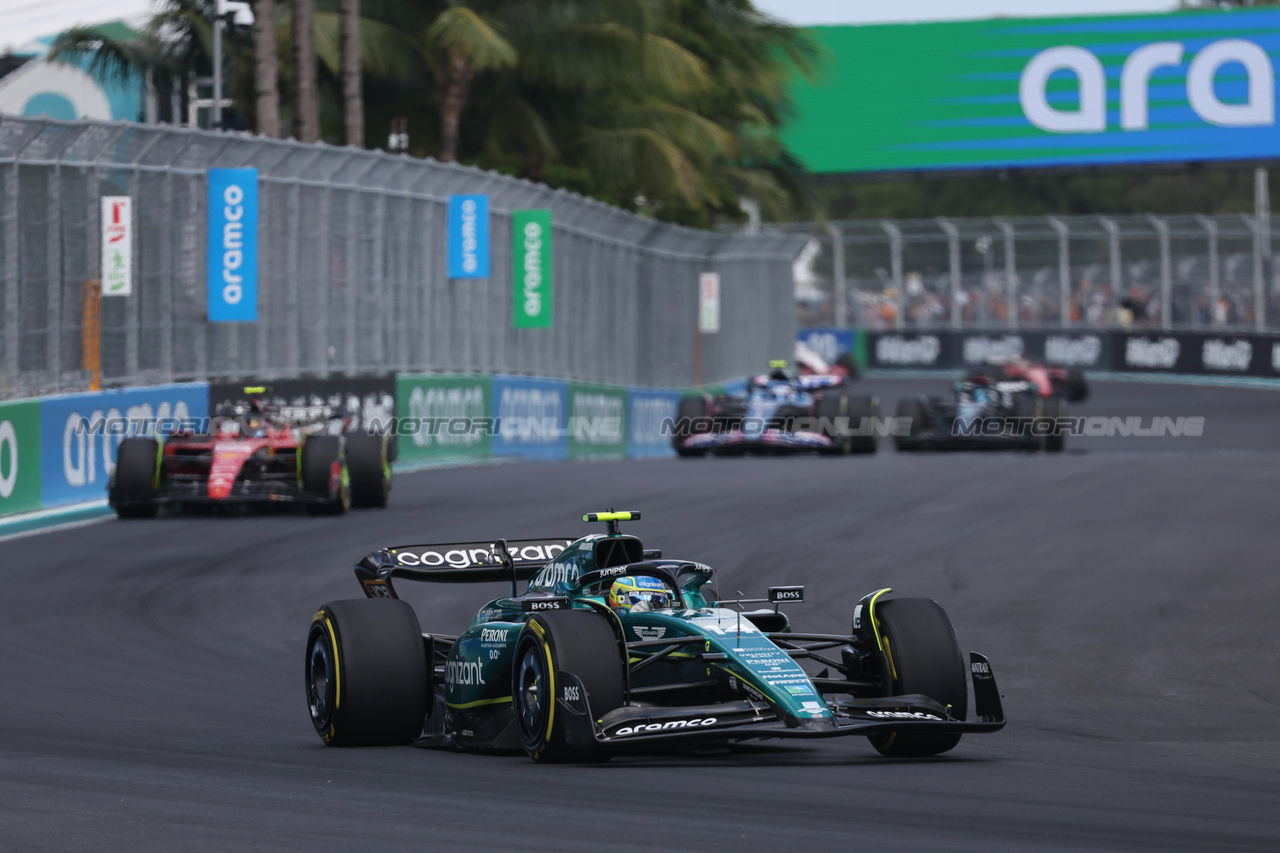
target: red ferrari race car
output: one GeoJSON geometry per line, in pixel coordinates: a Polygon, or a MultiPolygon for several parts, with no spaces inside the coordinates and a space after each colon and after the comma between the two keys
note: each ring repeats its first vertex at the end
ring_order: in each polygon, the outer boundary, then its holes
{"type": "Polygon", "coordinates": [[[984,364],[969,369],[968,380],[985,379],[992,384],[1004,381],[1029,381],[1042,398],[1060,397],[1072,402],[1085,401],[1089,395],[1089,386],[1082,370],[1077,367],[1067,368],[1047,365],[1022,359],[1004,361],[989,360],[984,364]]]}
{"type": "Polygon", "coordinates": [[[120,518],[153,518],[162,505],[227,505],[259,502],[301,505],[316,514],[340,514],[351,508],[383,508],[388,502],[390,479],[389,436],[352,430],[353,417],[344,410],[324,407],[286,413],[260,399],[269,389],[249,387],[244,400],[219,407],[206,432],[179,431],[163,437],[129,437],[122,440],[108,488],[109,502],[120,518]]]}

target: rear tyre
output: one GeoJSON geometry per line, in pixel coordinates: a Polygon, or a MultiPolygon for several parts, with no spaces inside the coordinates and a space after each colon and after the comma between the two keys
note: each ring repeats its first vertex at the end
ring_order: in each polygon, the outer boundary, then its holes
{"type": "Polygon", "coordinates": [[[856,431],[863,427],[872,425],[870,419],[876,416],[878,409],[876,400],[868,395],[850,395],[844,392],[823,397],[818,400],[814,410],[821,431],[836,442],[834,446],[822,452],[831,455],[861,454],[876,453],[877,439],[873,428],[870,436],[841,434],[843,430],[856,431]]]}
{"type": "Polygon", "coordinates": [[[1084,401],[1088,398],[1090,389],[1082,369],[1077,367],[1067,370],[1067,397],[1070,402],[1079,402],[1084,401]]]}
{"type": "Polygon", "coordinates": [[[157,502],[160,459],[160,445],[156,439],[130,437],[123,439],[119,445],[115,467],[109,490],[109,502],[120,519],[154,518],[159,510],[157,502]]]}
{"type": "MultiPolygon", "coordinates": [[[[1037,394],[1025,394],[1015,400],[1014,414],[1020,423],[1038,423],[1045,413],[1044,400],[1037,394]]],[[[1034,451],[1047,449],[1047,436],[1036,436],[1031,428],[1011,439],[1016,446],[1024,450],[1034,451]]]]}
{"type": "Polygon", "coordinates": [[[350,503],[352,508],[385,508],[388,502],[391,483],[391,476],[389,452],[389,440],[387,436],[367,433],[352,433],[345,436],[345,453],[350,485],[350,503]]]}
{"type": "Polygon", "coordinates": [[[911,451],[919,449],[919,438],[926,426],[926,410],[922,401],[917,398],[901,399],[896,408],[896,419],[908,418],[909,428],[906,434],[895,434],[894,438],[895,448],[898,452],[911,451]]]}
{"type": "Polygon", "coordinates": [[[591,714],[596,719],[623,705],[625,700],[624,662],[613,628],[604,615],[591,611],[572,610],[537,614],[527,622],[518,639],[513,664],[512,704],[517,726],[523,747],[534,761],[548,763],[597,760],[606,753],[576,749],[568,744],[566,729],[568,713],[558,705],[561,672],[571,673],[579,679],[585,689],[591,714]]]}
{"type": "Polygon", "coordinates": [[[310,496],[323,498],[322,502],[308,504],[308,510],[314,514],[342,514],[349,506],[349,490],[348,473],[343,452],[342,440],[339,436],[317,435],[305,437],[300,448],[300,470],[302,490],[310,496]]]}
{"type": "Polygon", "coordinates": [[[313,619],[307,641],[304,671],[308,709],[315,729],[327,746],[360,746],[409,744],[420,735],[428,707],[429,682],[425,647],[416,614],[408,604],[398,599],[378,599],[337,600],[323,606],[313,619]]]}
{"type": "MultiPolygon", "coordinates": [[[[904,598],[887,600],[876,605],[874,614],[889,664],[891,680],[888,695],[923,694],[950,708],[952,716],[963,720],[967,714],[967,694],[966,671],[954,630],[944,610],[931,599],[904,598]]],[[[895,732],[868,736],[869,741],[882,755],[890,757],[919,757],[939,754],[954,748],[960,740],[961,734],[926,732],[895,732]]]]}
{"type": "MultiPolygon", "coordinates": [[[[706,418],[708,414],[708,408],[706,399],[699,396],[682,397],[678,403],[676,422],[681,428],[690,429],[689,435],[703,434],[709,430],[703,429],[694,430],[685,425],[697,420],[706,418]]],[[[672,435],[672,445],[680,457],[698,457],[706,455],[706,451],[701,449],[691,449],[683,446],[686,436],[672,435]]]]}
{"type": "Polygon", "coordinates": [[[1067,408],[1066,401],[1059,397],[1055,397],[1045,401],[1043,409],[1045,416],[1057,419],[1054,430],[1045,440],[1044,450],[1051,453],[1060,453],[1065,450],[1066,438],[1065,431],[1060,430],[1061,420],[1067,418],[1067,408]]]}

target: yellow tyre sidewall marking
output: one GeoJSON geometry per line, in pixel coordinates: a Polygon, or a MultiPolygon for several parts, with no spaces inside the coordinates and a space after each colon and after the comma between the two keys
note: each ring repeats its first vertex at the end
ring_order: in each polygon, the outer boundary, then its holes
{"type": "Polygon", "coordinates": [[[548,706],[548,718],[545,739],[549,744],[554,723],[556,694],[555,689],[554,670],[550,645],[544,640],[543,645],[544,653],[547,664],[547,674],[549,689],[548,706]]]}

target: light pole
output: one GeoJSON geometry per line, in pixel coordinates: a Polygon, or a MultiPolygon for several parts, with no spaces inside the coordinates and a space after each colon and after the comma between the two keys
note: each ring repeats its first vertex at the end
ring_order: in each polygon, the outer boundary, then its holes
{"type": "Polygon", "coordinates": [[[235,0],[217,0],[213,22],[213,73],[212,88],[211,129],[222,130],[222,98],[223,71],[222,42],[223,28],[226,23],[244,26],[252,25],[254,21],[253,13],[248,3],[235,0]]]}

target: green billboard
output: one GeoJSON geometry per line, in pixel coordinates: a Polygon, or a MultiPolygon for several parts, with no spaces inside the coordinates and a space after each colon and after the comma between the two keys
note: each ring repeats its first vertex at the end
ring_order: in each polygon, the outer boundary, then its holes
{"type": "Polygon", "coordinates": [[[568,458],[624,458],[627,451],[627,421],[628,393],[626,388],[577,382],[569,382],[568,428],[568,458]]]}
{"type": "Polygon", "coordinates": [[[783,132],[786,144],[813,173],[848,173],[1269,159],[1280,156],[1280,136],[1276,127],[1276,66],[1280,56],[1280,8],[1095,17],[1007,19],[893,25],[816,27],[810,31],[826,53],[825,74],[812,83],[798,79],[791,88],[797,115],[783,132]]]}
{"type": "Polygon", "coordinates": [[[0,516],[37,509],[41,507],[40,401],[19,401],[0,404],[0,516]]]}
{"type": "Polygon", "coordinates": [[[550,210],[518,210],[512,212],[513,306],[514,328],[551,328],[553,307],[552,294],[552,223],[550,210]]]}
{"type": "Polygon", "coordinates": [[[396,380],[397,421],[399,462],[439,461],[458,458],[480,458],[489,456],[494,428],[491,409],[492,381],[488,375],[398,374],[396,380]]]}

